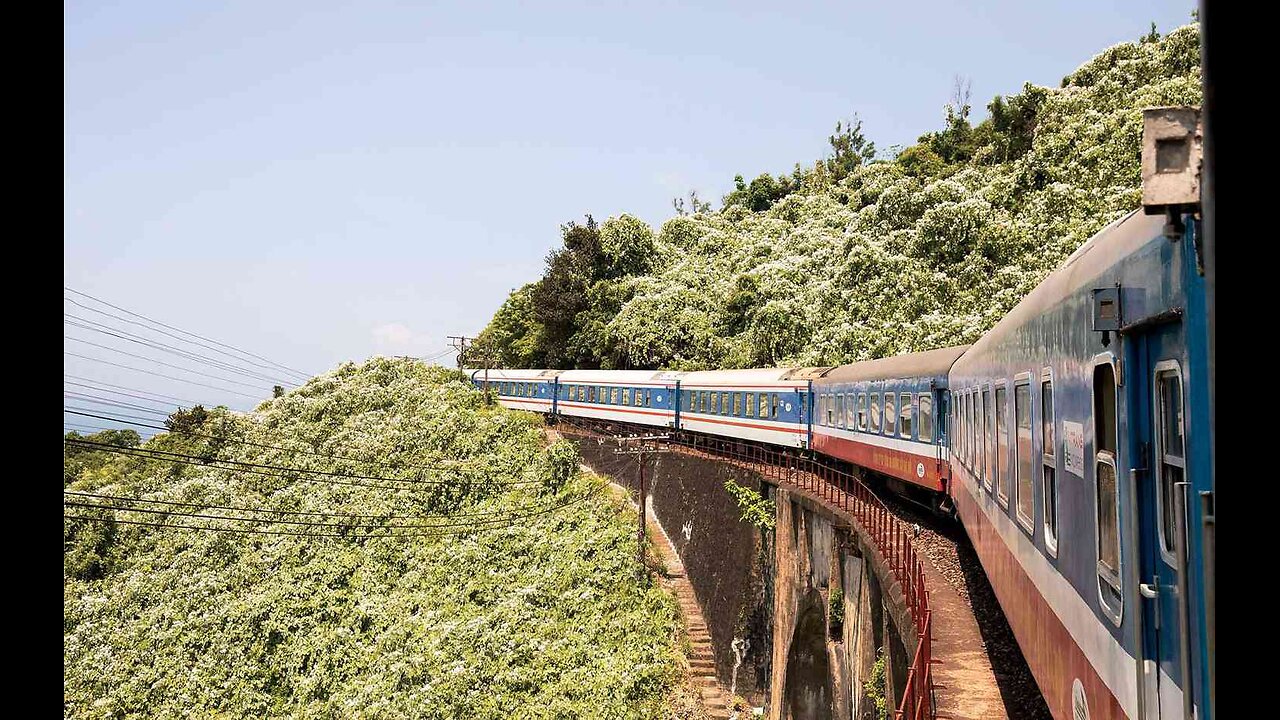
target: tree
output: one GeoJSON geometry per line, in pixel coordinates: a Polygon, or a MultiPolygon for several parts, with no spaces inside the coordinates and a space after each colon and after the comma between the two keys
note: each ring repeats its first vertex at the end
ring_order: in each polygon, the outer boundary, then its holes
{"type": "Polygon", "coordinates": [[[825,166],[836,183],[850,174],[857,168],[874,159],[876,152],[874,143],[867,140],[862,131],[862,122],[855,113],[853,121],[837,122],[835,133],[827,138],[833,153],[825,159],[825,166]]]}

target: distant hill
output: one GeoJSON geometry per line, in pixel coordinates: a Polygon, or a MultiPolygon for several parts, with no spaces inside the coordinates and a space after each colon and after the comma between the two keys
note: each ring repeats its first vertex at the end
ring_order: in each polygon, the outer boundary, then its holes
{"type": "Polygon", "coordinates": [[[888,157],[879,157],[857,123],[838,125],[828,156],[785,175],[741,179],[716,211],[694,197],[656,232],[630,215],[562,227],[562,246],[549,255],[544,277],[513,292],[482,333],[481,342],[497,365],[509,367],[697,368],[835,364],[974,341],[1098,229],[1139,205],[1142,107],[1201,103],[1199,28],[1194,24],[1109,48],[1067,75],[1057,89],[1026,84],[1020,94],[992,99],[985,119],[975,125],[962,96],[946,108],[945,126],[888,157]]]}
{"type": "Polygon", "coordinates": [[[634,514],[601,488],[601,479],[580,474],[576,449],[563,441],[545,448],[539,417],[483,405],[480,396],[456,373],[403,360],[375,359],[360,365],[347,364],[242,416],[224,410],[186,411],[170,419],[175,430],[143,443],[131,432],[87,437],[122,450],[66,450],[63,489],[88,495],[67,497],[80,503],[161,509],[169,515],[67,506],[66,513],[115,519],[115,523],[64,520],[64,718],[140,717],[367,718],[662,717],[681,672],[675,638],[680,621],[674,598],[634,578],[634,514]],[[161,529],[126,522],[232,526],[255,530],[249,534],[161,529]],[[250,516],[243,508],[275,511],[268,522],[234,523],[189,515],[250,516]],[[197,457],[193,464],[125,456],[125,450],[197,457]],[[246,465],[216,470],[200,458],[232,460],[246,465]],[[409,526],[389,531],[347,526],[356,523],[409,526]],[[360,537],[389,532],[419,535],[392,539],[360,537]],[[151,503],[114,501],[104,497],[143,498],[151,503]],[[338,534],[342,537],[307,537],[289,533],[338,534]],[[331,473],[318,475],[263,466],[331,473]]]}

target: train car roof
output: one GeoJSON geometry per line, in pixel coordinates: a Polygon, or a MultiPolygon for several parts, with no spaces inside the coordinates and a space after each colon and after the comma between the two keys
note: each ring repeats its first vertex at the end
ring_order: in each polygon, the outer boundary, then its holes
{"type": "Polygon", "coordinates": [[[782,368],[769,368],[699,371],[682,372],[680,379],[682,386],[723,386],[748,387],[764,385],[804,385],[812,377],[816,377],[828,368],[807,368],[786,367],[782,368]]]}
{"type": "Polygon", "coordinates": [[[673,382],[662,377],[663,372],[654,370],[569,370],[563,372],[559,375],[561,382],[572,383],[589,383],[626,384],[640,385],[645,384],[661,384],[665,382],[673,382]]]}
{"type": "Polygon", "coordinates": [[[854,363],[835,367],[821,377],[820,383],[899,379],[900,378],[945,376],[955,362],[970,346],[965,344],[927,351],[912,353],[885,358],[854,363]]]}
{"type": "Polygon", "coordinates": [[[1165,219],[1162,215],[1146,215],[1140,210],[1135,210],[1109,224],[1089,239],[1066,260],[1061,267],[1049,275],[991,329],[971,346],[975,354],[1000,342],[1009,333],[1065,301],[1123,258],[1133,254],[1153,239],[1163,235],[1165,219]]]}
{"type": "MultiPolygon", "coordinates": [[[[502,369],[490,368],[488,372],[488,379],[492,381],[511,380],[548,382],[565,371],[553,369],[502,369]]],[[[484,380],[486,370],[482,368],[477,369],[463,369],[473,380],[484,380]]]]}

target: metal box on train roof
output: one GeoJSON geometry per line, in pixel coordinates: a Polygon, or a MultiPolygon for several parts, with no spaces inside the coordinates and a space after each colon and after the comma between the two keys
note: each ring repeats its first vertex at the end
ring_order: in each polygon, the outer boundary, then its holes
{"type": "Polygon", "coordinates": [[[1200,176],[1202,157],[1202,129],[1199,107],[1197,106],[1144,108],[1143,142],[1141,163],[1144,213],[1149,214],[1162,214],[1167,211],[1200,204],[1200,176]]]}

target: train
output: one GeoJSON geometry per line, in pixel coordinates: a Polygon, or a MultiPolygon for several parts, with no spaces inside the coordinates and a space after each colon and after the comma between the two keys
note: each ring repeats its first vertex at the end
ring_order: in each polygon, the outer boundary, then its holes
{"type": "Polygon", "coordinates": [[[1053,716],[1059,720],[1207,720],[1213,717],[1214,491],[1208,326],[1199,205],[1168,176],[1198,168],[1198,118],[1186,108],[1148,109],[1144,124],[1144,205],[1098,231],[975,343],[832,367],[795,367],[687,372],[648,370],[469,370],[473,382],[494,392],[503,406],[548,414],[698,433],[806,453],[849,465],[956,518],[967,534],[1053,716]]]}

